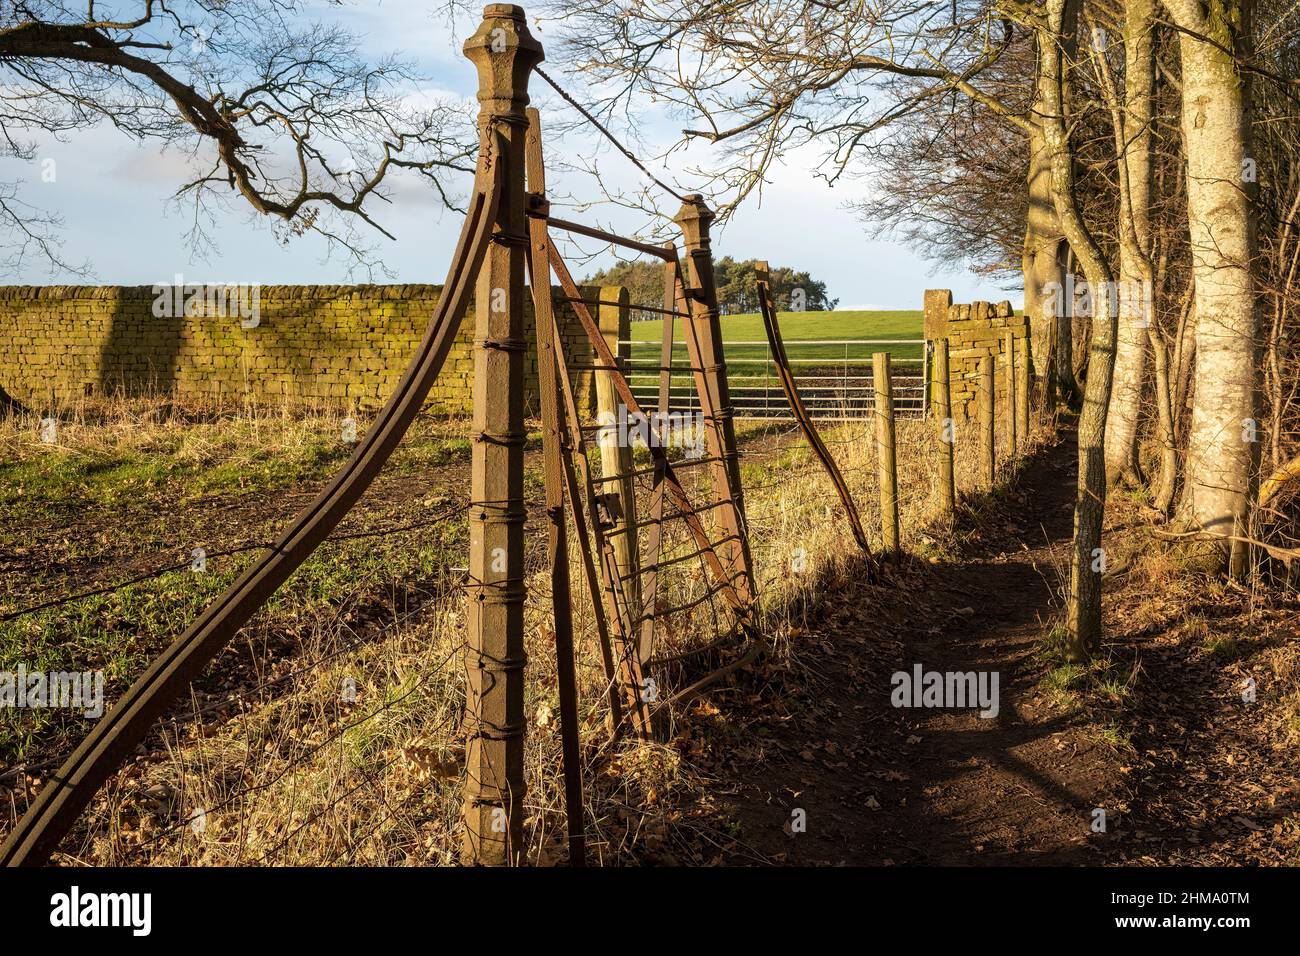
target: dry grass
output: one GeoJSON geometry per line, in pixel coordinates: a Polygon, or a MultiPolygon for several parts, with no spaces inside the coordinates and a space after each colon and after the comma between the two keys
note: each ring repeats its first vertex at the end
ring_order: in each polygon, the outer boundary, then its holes
{"type": "MultiPolygon", "coordinates": [[[[216,865],[241,863],[406,865],[455,862],[459,846],[458,820],[464,743],[458,726],[463,704],[464,607],[451,568],[462,564],[463,527],[440,531],[432,542],[422,533],[321,549],[209,670],[189,707],[181,706],[147,751],[137,754],[93,803],[65,861],[99,864],[216,865]],[[360,574],[348,562],[368,564],[360,574]]],[[[57,447],[40,446],[32,419],[11,419],[0,426],[0,449],[27,468],[56,455],[61,461],[118,459],[151,463],[150,476],[166,491],[193,489],[202,471],[232,460],[245,475],[255,464],[284,464],[203,494],[257,494],[316,481],[333,470],[342,415],[179,409],[123,402],[116,410],[68,409],[57,447]]],[[[830,484],[796,431],[754,425],[740,429],[751,545],[761,595],[764,638],[778,655],[790,647],[827,578],[854,566],[857,549],[830,484]]],[[[610,741],[604,719],[605,680],[576,550],[572,555],[590,853],[601,864],[672,858],[688,822],[663,809],[673,788],[705,785],[688,749],[610,741]]],[[[553,648],[542,636],[550,599],[540,520],[531,521],[528,551],[526,753],[528,859],[544,865],[564,859],[557,697],[553,648]]],[[[897,431],[903,548],[941,562],[951,539],[933,524],[934,437],[931,424],[900,420],[897,431]]],[[[828,429],[824,434],[851,487],[875,547],[880,537],[874,428],[869,422],[828,429]]],[[[713,600],[667,620],[659,654],[688,650],[727,632],[730,618],[713,600]]],[[[422,421],[393,465],[419,474],[468,432],[465,422],[422,421]]],[[[698,562],[686,562],[661,576],[665,599],[676,606],[699,598],[709,583],[698,562]]],[[[658,674],[664,695],[735,653],[724,648],[658,674]]],[[[9,633],[20,644],[59,633],[63,608],[31,630],[9,633]]],[[[12,782],[11,811],[21,810],[42,772],[29,770],[12,782]]],[[[958,488],[974,487],[975,455],[959,443],[958,488]]],[[[540,504],[540,461],[530,453],[528,496],[540,504]]],[[[692,547],[679,527],[665,543],[666,558],[692,547]]],[[[86,495],[109,512],[116,505],[89,479],[86,495]]],[[[178,617],[160,639],[178,635],[187,621],[178,617]]],[[[708,481],[699,479],[692,491],[705,496],[708,481]]]]}

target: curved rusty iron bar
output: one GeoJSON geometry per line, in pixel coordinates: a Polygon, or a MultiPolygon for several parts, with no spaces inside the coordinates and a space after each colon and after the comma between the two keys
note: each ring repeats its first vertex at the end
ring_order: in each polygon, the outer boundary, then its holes
{"type": "Polygon", "coordinates": [[[780,331],[765,263],[759,263],[757,287],[760,308],[771,352],[781,385],[796,419],[810,446],[828,474],[844,507],[854,538],[869,562],[873,562],[872,552],[858,512],[848,487],[835,461],[820,436],[799,395],[780,331]]]}
{"type": "Polygon", "coordinates": [[[491,240],[501,186],[502,163],[493,161],[500,153],[496,129],[486,129],[475,180],[476,188],[440,299],[419,346],[396,389],[355,452],[323,492],[293,520],[264,557],[248,569],[193,622],[148,668],[50,779],[0,848],[0,866],[37,866],[45,863],[101,786],[202,669],[331,532],[370,485],[418,413],[451,348],[473,291],[477,272],[491,240]]]}

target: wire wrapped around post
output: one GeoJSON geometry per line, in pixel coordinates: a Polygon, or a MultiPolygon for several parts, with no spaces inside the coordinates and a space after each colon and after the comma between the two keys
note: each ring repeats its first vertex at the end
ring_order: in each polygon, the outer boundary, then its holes
{"type": "Polygon", "coordinates": [[[479,271],[475,299],[475,335],[472,427],[469,580],[466,588],[468,644],[466,667],[467,770],[463,805],[465,862],[484,865],[518,865],[523,858],[524,738],[524,671],[526,664],[524,641],[525,558],[524,553],[524,277],[527,240],[524,155],[527,119],[524,113],[530,70],[542,60],[542,47],[529,33],[522,7],[493,3],[463,50],[479,71],[480,130],[501,129],[498,162],[503,168],[492,245],[479,271]]]}

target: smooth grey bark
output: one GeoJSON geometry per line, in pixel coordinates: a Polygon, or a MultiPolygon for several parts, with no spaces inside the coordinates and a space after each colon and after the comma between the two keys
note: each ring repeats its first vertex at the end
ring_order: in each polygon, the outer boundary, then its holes
{"type": "MultiPolygon", "coordinates": [[[[1114,363],[1117,319],[1109,295],[1101,295],[1095,300],[1090,333],[1088,371],[1078,426],[1078,467],[1070,587],[1067,608],[1067,658],[1073,661],[1087,660],[1101,645],[1101,584],[1105,561],[1101,540],[1106,494],[1104,438],[1114,363]]],[[[1077,25],[1079,0],[1047,0],[1042,17],[1032,21],[1038,31],[1039,71],[1045,80],[1048,96],[1042,118],[1051,164],[1054,201],[1063,231],[1092,288],[1109,289],[1113,274],[1102,250],[1084,223],[1077,201],[1074,173],[1074,156],[1065,116],[1070,67],[1066,52],[1077,25]]]]}
{"type": "Polygon", "coordinates": [[[1142,480],[1138,452],[1140,405],[1146,378],[1148,330],[1151,322],[1150,296],[1153,283],[1150,240],[1150,210],[1152,199],[1152,125],[1155,78],[1154,22],[1155,0],[1127,0],[1123,30],[1125,77],[1122,98],[1112,86],[1104,59],[1098,60],[1111,110],[1116,145],[1119,192],[1119,272],[1117,344],[1113,382],[1106,423],[1105,454],[1108,485],[1113,486],[1124,479],[1142,480]]]}
{"type": "Polygon", "coordinates": [[[1242,534],[1247,520],[1259,435],[1256,423],[1256,353],[1257,311],[1252,274],[1254,238],[1250,196],[1243,175],[1249,159],[1249,81],[1232,51],[1246,52],[1250,7],[1249,0],[1161,0],[1178,28],[1182,67],[1182,125],[1187,167],[1187,203],[1195,294],[1195,362],[1194,391],[1179,519],[1187,528],[1212,535],[1211,543],[1196,550],[1197,563],[1208,570],[1221,570],[1227,565],[1233,536],[1242,534]]]}
{"type": "Polygon", "coordinates": [[[1031,369],[1039,392],[1049,402],[1054,393],[1051,367],[1055,350],[1056,328],[1063,320],[1058,314],[1065,277],[1061,254],[1064,241],[1052,196],[1051,168],[1041,123],[1035,121],[1028,134],[1029,166],[1027,181],[1028,206],[1022,264],[1024,291],[1024,312],[1029,324],[1031,369]]]}

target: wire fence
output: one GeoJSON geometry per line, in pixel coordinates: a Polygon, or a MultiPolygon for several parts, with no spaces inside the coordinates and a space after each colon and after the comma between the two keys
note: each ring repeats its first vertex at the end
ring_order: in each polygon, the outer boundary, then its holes
{"type": "MultiPolygon", "coordinates": [[[[929,405],[929,353],[924,339],[792,339],[786,343],[799,394],[812,419],[819,422],[843,422],[872,417],[876,404],[872,353],[887,350],[891,355],[894,414],[904,418],[923,418],[929,405]]],[[[736,419],[794,420],[794,414],[780,384],[777,365],[767,340],[727,340],[725,350],[730,397],[736,419]]],[[[657,401],[659,375],[663,368],[657,345],[640,338],[620,340],[627,353],[627,376],[635,395],[644,405],[653,406],[657,401]]],[[[686,342],[674,341],[674,362],[669,368],[671,414],[695,413],[701,410],[691,377],[696,369],[682,362],[686,342]]]]}
{"type": "MultiPolygon", "coordinates": [[[[458,606],[467,572],[452,569],[438,592],[385,619],[382,629],[358,631],[341,621],[351,597],[346,591],[326,601],[317,616],[330,639],[283,655],[284,669],[244,674],[233,687],[200,686],[190,703],[178,705],[156,729],[140,785],[162,778],[167,795],[144,834],[134,839],[93,826],[80,831],[77,853],[113,862],[410,862],[412,844],[437,833],[435,861],[450,859],[457,785],[463,772],[463,670],[454,663],[466,650],[458,606]],[[343,699],[339,674],[368,672],[367,656],[386,641],[386,632],[418,629],[420,649],[443,648],[406,680],[361,679],[361,704],[343,699]],[[264,731],[271,749],[256,759],[220,729],[233,718],[289,729],[296,723],[273,715],[297,709],[298,739],[264,731]],[[432,801],[395,783],[422,754],[432,763],[439,798],[432,801]],[[398,731],[381,725],[419,696],[421,715],[398,731]],[[384,743],[372,751],[356,743],[371,732],[384,743]]],[[[742,428],[739,447],[757,591],[764,596],[765,628],[779,632],[783,615],[823,572],[855,552],[841,520],[840,502],[797,428],[777,420],[742,428]]],[[[680,509],[670,505],[663,510],[658,603],[653,609],[657,636],[651,661],[663,700],[736,659],[744,644],[733,609],[723,599],[680,509]]],[[[468,503],[441,498],[430,514],[398,521],[393,514],[355,516],[362,527],[341,526],[327,539],[323,565],[349,560],[356,546],[412,547],[428,531],[462,542],[468,503]]],[[[833,424],[825,435],[870,524],[877,522],[875,435],[869,420],[833,424]]],[[[152,571],[4,611],[0,624],[36,617],[57,629],[59,617],[122,587],[202,577],[164,555],[152,571]]],[[[598,637],[584,589],[575,592],[576,632],[586,725],[597,728],[608,680],[597,654],[598,637]]],[[[926,470],[933,436],[919,420],[902,426],[902,511],[922,522],[933,491],[926,470]]],[[[551,597],[540,504],[535,503],[527,539],[528,615],[534,629],[547,619],[551,597]]],[[[716,546],[727,537],[711,506],[713,473],[702,467],[681,470],[681,480],[716,546]]],[[[557,783],[538,774],[531,841],[545,846],[560,814],[557,783]]],[[[645,448],[635,454],[635,500],[642,506],[654,498],[657,476],[645,448]]],[[[529,678],[544,689],[555,665],[544,640],[531,641],[529,678]]],[[[103,805],[141,806],[139,787],[126,775],[103,795],[103,805]]],[[[214,571],[268,545],[247,541],[207,554],[214,571]]],[[[696,437],[685,433],[669,457],[680,465],[690,462],[696,437]]],[[[537,733],[537,766],[553,759],[553,738],[537,733]]],[[[371,584],[380,591],[411,584],[409,571],[371,584]]],[[[593,441],[584,451],[594,475],[603,473],[599,449],[593,441]]],[[[544,691],[529,704],[533,714],[547,707],[544,691]]],[[[22,768],[38,777],[43,764],[32,761],[22,768]]],[[[25,808],[16,798],[10,816],[25,808]]],[[[277,613],[271,628],[285,624],[277,613]]]]}

